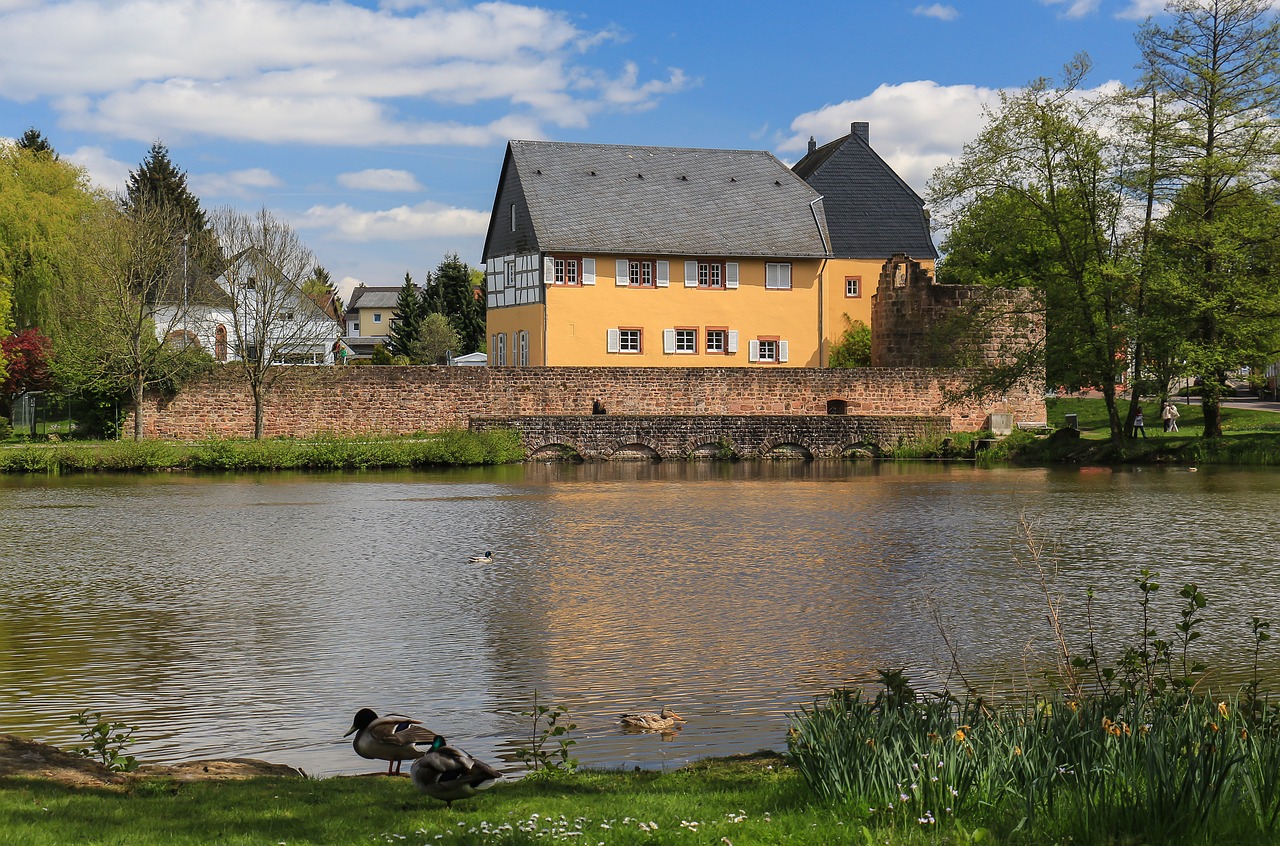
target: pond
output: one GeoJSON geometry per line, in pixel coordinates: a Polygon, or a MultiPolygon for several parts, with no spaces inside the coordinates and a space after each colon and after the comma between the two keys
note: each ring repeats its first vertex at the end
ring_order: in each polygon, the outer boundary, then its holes
{"type": "MultiPolygon", "coordinates": [[[[154,762],[245,755],[298,766],[315,775],[374,771],[342,737],[358,707],[412,714],[472,753],[511,768],[515,749],[528,740],[531,697],[566,708],[577,725],[575,754],[588,766],[672,767],[698,757],[785,747],[786,716],[831,688],[873,681],[879,668],[904,668],[918,689],[961,688],[952,664],[978,689],[1010,690],[1032,685],[1050,650],[1043,598],[1029,574],[1021,521],[1056,548],[1057,587],[1072,634],[1081,633],[1086,587],[1095,587],[1094,615],[1108,656],[1138,632],[1135,577],[1144,566],[1161,572],[1155,623],[1172,638],[1180,585],[1194,580],[1211,599],[1197,655],[1215,667],[1209,683],[1226,688],[1243,681],[1250,667],[1249,618],[1269,615],[1280,599],[1280,492],[1275,471],[1204,469],[978,469],[968,465],[817,462],[651,464],[538,465],[413,473],[223,476],[162,475],[0,479],[0,730],[70,746],[78,738],[70,716],[83,708],[138,727],[135,755],[154,762]],[[674,735],[627,734],[616,725],[618,713],[670,705],[689,722],[674,735]],[[471,564],[468,557],[493,549],[493,564],[471,564]]],[[[1278,682],[1278,649],[1263,653],[1262,672],[1278,682]]]]}

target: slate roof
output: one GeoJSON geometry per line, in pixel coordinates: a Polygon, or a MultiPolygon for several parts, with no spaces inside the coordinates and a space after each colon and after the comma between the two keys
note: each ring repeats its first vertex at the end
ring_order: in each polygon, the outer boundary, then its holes
{"type": "Polygon", "coordinates": [[[866,124],[855,124],[855,132],[810,151],[792,169],[823,196],[834,256],[845,258],[887,258],[898,251],[916,259],[937,258],[937,251],[932,241],[923,201],[871,147],[866,136],[866,124]]]}
{"type": "Polygon", "coordinates": [[[400,287],[373,287],[361,286],[354,289],[351,295],[351,299],[347,306],[347,311],[350,312],[358,308],[384,308],[393,309],[397,304],[400,291],[400,287]]]}
{"type": "Polygon", "coordinates": [[[485,259],[518,252],[542,251],[648,255],[821,257],[828,254],[821,196],[769,152],[512,140],[508,145],[484,252],[485,259]],[[517,230],[512,233],[509,206],[517,204],[517,230]]]}

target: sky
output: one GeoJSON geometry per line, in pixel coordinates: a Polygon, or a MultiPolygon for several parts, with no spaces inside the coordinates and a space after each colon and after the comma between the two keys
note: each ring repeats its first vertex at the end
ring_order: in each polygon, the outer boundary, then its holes
{"type": "Polygon", "coordinates": [[[399,286],[408,272],[418,282],[450,252],[477,268],[507,140],[520,139],[770,151],[789,165],[802,156],[812,135],[819,145],[848,133],[850,121],[868,121],[872,146],[923,196],[932,170],[960,153],[982,126],[982,105],[1038,77],[1054,77],[1080,51],[1094,62],[1089,87],[1136,79],[1135,33],[1147,15],[1161,16],[1162,0],[869,0],[772,2],[709,0],[486,2],[401,0],[0,0],[0,137],[16,138],[33,126],[104,189],[118,192],[156,140],[164,144],[205,209],[267,210],[292,224],[346,295],[354,285],[399,286]]]}

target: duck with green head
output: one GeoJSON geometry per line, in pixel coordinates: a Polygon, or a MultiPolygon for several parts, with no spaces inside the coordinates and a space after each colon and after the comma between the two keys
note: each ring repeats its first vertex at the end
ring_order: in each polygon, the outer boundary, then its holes
{"type": "Polygon", "coordinates": [[[503,777],[501,772],[455,747],[449,746],[444,737],[436,736],[425,753],[411,764],[411,777],[416,787],[423,792],[446,803],[450,808],[452,801],[473,796],[480,791],[487,789],[503,777]]]}

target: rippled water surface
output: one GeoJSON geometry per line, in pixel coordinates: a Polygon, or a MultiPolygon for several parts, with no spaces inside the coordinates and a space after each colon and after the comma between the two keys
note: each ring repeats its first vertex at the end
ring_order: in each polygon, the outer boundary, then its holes
{"type": "MultiPolygon", "coordinates": [[[[1144,566],[1162,571],[1161,625],[1172,636],[1177,586],[1196,580],[1212,601],[1202,655],[1220,668],[1223,685],[1242,673],[1249,615],[1269,616],[1280,600],[1280,474],[1246,470],[983,470],[966,466],[789,463],[536,465],[447,472],[340,475],[0,478],[0,730],[67,744],[77,740],[69,715],[85,707],[140,727],[135,754],[151,761],[247,755],[300,766],[317,775],[372,770],[341,737],[359,706],[412,713],[474,754],[507,761],[529,729],[520,716],[533,693],[567,708],[578,725],[576,754],[586,765],[669,766],[700,756],[782,747],[787,714],[830,688],[874,678],[876,668],[905,667],[922,688],[944,684],[950,660],[940,622],[971,684],[1006,684],[1036,662],[1027,649],[1044,643],[1042,599],[1017,567],[1020,514],[1036,521],[1061,552],[1058,582],[1069,618],[1080,619],[1084,587],[1095,586],[1104,637],[1117,642],[1135,630],[1133,576],[1144,566]],[[675,737],[625,734],[614,725],[618,712],[671,705],[690,721],[675,737]],[[494,564],[471,565],[468,556],[494,549],[494,564]]],[[[1264,673],[1280,682],[1280,659],[1264,658],[1264,673]]]]}

